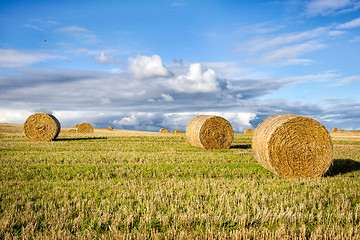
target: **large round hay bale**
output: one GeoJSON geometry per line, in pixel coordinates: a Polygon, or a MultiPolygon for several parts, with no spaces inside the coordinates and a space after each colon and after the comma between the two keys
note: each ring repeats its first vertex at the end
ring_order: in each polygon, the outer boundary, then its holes
{"type": "Polygon", "coordinates": [[[23,128],[25,135],[29,140],[34,141],[45,142],[55,140],[58,135],[61,129],[60,123],[53,115],[45,113],[37,113],[28,117],[25,122],[23,128]]]}
{"type": "Polygon", "coordinates": [[[91,124],[87,123],[81,123],[77,128],[77,132],[80,133],[93,133],[94,131],[94,130],[91,124]]]}
{"type": "Polygon", "coordinates": [[[254,130],[252,129],[246,129],[244,132],[244,134],[253,134],[254,132],[254,130]]]}
{"type": "Polygon", "coordinates": [[[171,133],[169,131],[164,128],[160,129],[159,133],[171,133]]]}
{"type": "Polygon", "coordinates": [[[209,115],[201,115],[197,116],[191,120],[186,129],[186,141],[190,146],[194,146],[199,147],[205,149],[228,149],[231,145],[233,141],[234,136],[234,132],[232,127],[230,123],[225,119],[221,117],[217,116],[209,115]]]}
{"type": "Polygon", "coordinates": [[[338,132],[338,128],[332,128],[332,132],[338,132]]]}
{"type": "Polygon", "coordinates": [[[268,118],[256,128],[252,142],[252,148],[256,159],[261,165],[279,176],[287,178],[302,177],[318,177],[323,175],[328,169],[332,162],[333,150],[333,143],[330,134],[322,124],[311,118],[292,114],[280,114],[268,118]]]}

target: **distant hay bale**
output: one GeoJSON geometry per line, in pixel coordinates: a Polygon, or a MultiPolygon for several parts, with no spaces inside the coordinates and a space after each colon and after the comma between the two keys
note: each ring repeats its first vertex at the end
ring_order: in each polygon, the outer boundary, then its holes
{"type": "Polygon", "coordinates": [[[256,128],[252,142],[252,147],[255,157],[260,164],[267,169],[280,176],[285,178],[304,177],[320,177],[326,172],[332,163],[333,149],[333,143],[330,134],[322,124],[311,118],[292,114],[280,114],[268,118],[256,128]]]}
{"type": "Polygon", "coordinates": [[[338,132],[338,128],[332,128],[332,132],[338,132]]]}
{"type": "Polygon", "coordinates": [[[184,133],[180,130],[175,130],[174,134],[175,133],[184,133]]]}
{"type": "Polygon", "coordinates": [[[73,128],[71,129],[70,130],[69,128],[68,133],[77,133],[77,129],[73,128]]]}
{"type": "Polygon", "coordinates": [[[344,130],[342,129],[340,129],[339,132],[344,132],[344,130]]]}
{"type": "Polygon", "coordinates": [[[108,128],[109,131],[113,131],[113,129],[111,126],[109,127],[108,128]]]}
{"type": "Polygon", "coordinates": [[[162,133],[171,133],[169,131],[164,128],[162,128],[162,130],[161,128],[159,132],[162,133]]]}
{"type": "Polygon", "coordinates": [[[254,132],[254,130],[252,129],[246,129],[244,132],[244,134],[253,134],[254,132]]]}
{"type": "Polygon", "coordinates": [[[79,124],[76,125],[72,127],[76,129],[77,127],[78,129],[79,124]]]}
{"type": "Polygon", "coordinates": [[[175,133],[175,130],[172,130],[171,133],[175,133]]]}
{"type": "Polygon", "coordinates": [[[231,145],[233,141],[234,136],[234,132],[232,127],[230,123],[225,119],[221,117],[217,116],[209,115],[201,115],[197,116],[191,120],[186,129],[186,141],[190,146],[194,146],[199,147],[205,149],[228,149],[231,145]]]}
{"type": "Polygon", "coordinates": [[[94,130],[91,124],[87,123],[81,123],[77,128],[77,132],[80,133],[93,133],[94,131],[94,130]]]}
{"type": "Polygon", "coordinates": [[[23,128],[26,137],[31,141],[46,142],[56,139],[56,138],[60,132],[61,128],[60,123],[53,115],[45,113],[37,113],[28,117],[25,122],[23,128]]]}

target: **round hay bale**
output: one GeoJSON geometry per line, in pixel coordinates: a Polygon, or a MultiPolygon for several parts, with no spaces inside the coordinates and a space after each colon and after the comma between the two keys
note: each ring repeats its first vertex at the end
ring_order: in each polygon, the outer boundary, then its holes
{"type": "Polygon", "coordinates": [[[191,120],[186,129],[186,141],[190,146],[194,146],[199,147],[205,149],[228,149],[231,145],[233,141],[234,136],[234,132],[232,127],[230,123],[225,119],[221,117],[217,116],[209,115],[201,115],[197,116],[191,120]]]}
{"type": "Polygon", "coordinates": [[[53,115],[45,113],[37,113],[28,117],[25,122],[23,128],[26,137],[31,141],[46,142],[56,139],[56,138],[60,132],[61,128],[60,123],[53,115]]]}
{"type": "Polygon", "coordinates": [[[339,132],[344,132],[344,130],[343,129],[339,129],[339,132]]]}
{"type": "Polygon", "coordinates": [[[107,129],[110,131],[113,131],[113,128],[111,126],[107,129]]]}
{"type": "Polygon", "coordinates": [[[244,134],[253,134],[254,132],[254,130],[252,129],[246,129],[244,132],[244,134]]]}
{"type": "Polygon", "coordinates": [[[338,132],[338,128],[332,128],[332,132],[338,132]]]}
{"type": "Polygon", "coordinates": [[[175,133],[184,133],[180,130],[175,130],[175,133]]]}
{"type": "Polygon", "coordinates": [[[162,128],[162,130],[161,128],[159,132],[162,133],[171,133],[169,131],[164,128],[162,128]]]}
{"type": "Polygon", "coordinates": [[[78,126],[77,131],[79,133],[93,133],[94,131],[94,130],[91,124],[87,123],[82,123],[78,126]]]}
{"type": "Polygon", "coordinates": [[[77,133],[77,130],[74,128],[70,129],[69,128],[68,133],[77,133]]]}
{"type": "Polygon", "coordinates": [[[304,177],[320,177],[326,172],[332,163],[333,151],[333,143],[330,134],[322,124],[311,118],[292,114],[280,114],[268,118],[256,128],[252,142],[252,147],[255,157],[260,164],[267,169],[280,176],[285,178],[304,177]]]}
{"type": "Polygon", "coordinates": [[[79,125],[80,124],[78,124],[72,127],[76,129],[79,125]]]}
{"type": "Polygon", "coordinates": [[[171,133],[175,133],[175,130],[172,130],[171,133]]]}

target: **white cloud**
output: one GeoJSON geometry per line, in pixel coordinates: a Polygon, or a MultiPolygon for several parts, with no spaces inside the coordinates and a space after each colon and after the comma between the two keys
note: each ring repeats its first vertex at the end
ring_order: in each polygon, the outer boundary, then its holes
{"type": "Polygon", "coordinates": [[[69,35],[77,39],[85,41],[87,43],[95,43],[99,41],[96,35],[92,33],[88,30],[85,28],[74,25],[70,25],[72,26],[68,26],[55,29],[55,32],[61,33],[64,34],[64,33],[69,35]]]}
{"type": "Polygon", "coordinates": [[[220,89],[220,87],[214,70],[208,69],[204,72],[202,72],[201,65],[202,64],[196,63],[190,65],[189,70],[187,74],[180,75],[172,78],[168,81],[169,87],[178,92],[195,93],[201,93],[214,92],[220,89]]]}
{"type": "Polygon", "coordinates": [[[117,59],[111,56],[105,56],[105,53],[102,51],[101,51],[99,56],[95,56],[95,58],[94,56],[95,62],[102,64],[106,64],[111,63],[116,64],[121,63],[123,62],[119,59],[117,59]]]}
{"type": "Polygon", "coordinates": [[[306,6],[306,10],[307,14],[312,15],[310,16],[323,15],[323,16],[342,13],[358,10],[360,6],[360,2],[356,0],[357,1],[351,0],[314,0],[309,2],[306,6]]]}
{"type": "Polygon", "coordinates": [[[163,101],[170,102],[174,101],[174,98],[170,95],[162,93],[161,96],[163,100],[163,101]]]}
{"type": "Polygon", "coordinates": [[[337,86],[338,86],[354,82],[360,82],[360,76],[351,76],[346,78],[345,78],[339,81],[336,85],[337,86]]]}
{"type": "Polygon", "coordinates": [[[36,63],[49,61],[48,60],[62,59],[66,59],[63,57],[58,55],[54,55],[41,52],[31,51],[21,51],[9,49],[0,49],[0,67],[16,67],[30,65],[36,63]]]}
{"type": "Polygon", "coordinates": [[[343,24],[338,25],[336,28],[339,29],[349,29],[353,28],[360,27],[360,18],[356,18],[358,19],[355,19],[351,21],[347,22],[343,24]]]}
{"type": "Polygon", "coordinates": [[[150,56],[152,57],[138,55],[138,56],[134,57],[130,57],[129,60],[130,65],[128,69],[136,78],[146,78],[163,77],[167,77],[171,75],[171,74],[166,68],[163,64],[162,60],[161,60],[160,56],[156,55],[150,56]]]}
{"type": "Polygon", "coordinates": [[[71,32],[71,33],[76,32],[80,32],[85,33],[90,32],[86,29],[78,26],[73,25],[71,26],[64,27],[58,28],[54,31],[60,32],[64,32],[68,33],[71,32]]]}
{"type": "Polygon", "coordinates": [[[309,60],[300,59],[300,62],[298,58],[297,60],[296,58],[306,53],[308,53],[325,47],[325,45],[317,42],[310,41],[310,42],[303,43],[291,46],[287,46],[267,53],[261,56],[256,62],[259,63],[280,63],[285,64],[304,63],[309,63],[309,60]]]}
{"type": "Polygon", "coordinates": [[[244,48],[251,53],[255,53],[263,50],[267,50],[277,48],[286,45],[306,40],[313,39],[327,32],[327,28],[323,27],[319,27],[319,28],[297,33],[293,33],[281,34],[278,36],[271,38],[260,38],[252,40],[248,42],[243,45],[244,48]]]}

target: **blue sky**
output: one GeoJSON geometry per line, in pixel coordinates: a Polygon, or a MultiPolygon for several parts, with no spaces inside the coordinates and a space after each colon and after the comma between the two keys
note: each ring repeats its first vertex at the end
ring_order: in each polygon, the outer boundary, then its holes
{"type": "Polygon", "coordinates": [[[314,118],[329,128],[360,129],[360,66],[360,0],[258,1],[203,0],[115,1],[5,1],[0,2],[0,122],[23,123],[28,116],[36,112],[53,113],[65,128],[83,122],[88,122],[97,127],[111,126],[115,128],[156,131],[162,128],[184,130],[191,119],[198,114],[213,114],[222,116],[229,120],[237,133],[249,128],[254,128],[268,116],[283,113],[296,113],[314,118]]]}

